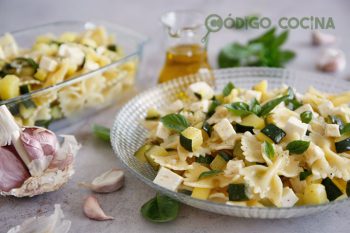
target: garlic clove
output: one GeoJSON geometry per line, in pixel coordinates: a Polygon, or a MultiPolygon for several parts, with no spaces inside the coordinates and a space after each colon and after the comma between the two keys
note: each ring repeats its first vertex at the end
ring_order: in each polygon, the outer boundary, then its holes
{"type": "Polygon", "coordinates": [[[335,43],[336,39],[337,38],[333,35],[319,32],[320,31],[316,31],[312,32],[312,44],[317,46],[322,45],[329,45],[335,43]]]}
{"type": "Polygon", "coordinates": [[[114,219],[113,217],[109,216],[106,215],[100,206],[100,205],[97,200],[94,196],[88,196],[85,200],[83,208],[84,214],[89,218],[95,220],[102,221],[106,220],[110,220],[114,219]]]}
{"type": "Polygon", "coordinates": [[[124,171],[123,171],[119,169],[111,169],[95,178],[91,183],[80,183],[80,185],[98,193],[108,193],[116,191],[123,187],[124,183],[124,171]]]}
{"type": "Polygon", "coordinates": [[[316,65],[319,70],[326,72],[338,72],[344,70],[346,65],[346,60],[344,52],[338,49],[329,48],[325,50],[324,50],[318,60],[316,65]]]}
{"type": "Polygon", "coordinates": [[[18,156],[18,155],[15,149],[9,146],[5,147],[0,147],[0,175],[1,173],[0,180],[0,190],[7,192],[14,188],[17,188],[21,186],[24,182],[24,181],[30,177],[30,175],[26,167],[18,156]]]}
{"type": "Polygon", "coordinates": [[[55,207],[54,213],[52,215],[48,216],[35,217],[25,220],[22,224],[12,228],[7,232],[10,233],[29,233],[33,232],[38,233],[49,233],[47,232],[56,233],[68,233],[70,229],[71,225],[71,221],[68,220],[64,218],[64,215],[60,205],[56,204],[55,207]]]}

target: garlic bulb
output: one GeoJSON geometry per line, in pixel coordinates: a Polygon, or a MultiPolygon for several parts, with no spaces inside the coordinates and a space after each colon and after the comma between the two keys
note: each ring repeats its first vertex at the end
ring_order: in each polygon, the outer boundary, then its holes
{"type": "Polygon", "coordinates": [[[0,190],[3,190],[7,192],[14,188],[18,188],[22,185],[24,181],[30,177],[30,175],[26,167],[18,156],[15,152],[14,149],[9,146],[5,147],[0,147],[0,170],[2,175],[0,177],[0,190]]]}
{"type": "Polygon", "coordinates": [[[13,117],[5,105],[0,106],[0,149],[0,195],[11,195],[19,197],[38,195],[47,192],[55,191],[68,181],[74,172],[73,165],[74,158],[80,147],[74,136],[67,135],[63,135],[64,140],[63,144],[59,147],[58,139],[54,133],[44,128],[38,127],[33,127],[21,128],[15,123],[13,117]]]}
{"type": "Polygon", "coordinates": [[[324,50],[317,62],[317,68],[325,72],[336,72],[344,70],[344,69],[346,65],[346,60],[345,55],[341,50],[329,48],[329,49],[324,50]]]}
{"type": "Polygon", "coordinates": [[[36,217],[30,218],[24,221],[22,224],[17,226],[10,229],[7,233],[34,233],[32,232],[39,233],[68,233],[71,226],[71,221],[64,219],[64,215],[60,205],[56,204],[55,206],[55,210],[53,214],[49,216],[36,217]]]}
{"type": "Polygon", "coordinates": [[[124,182],[124,173],[122,170],[116,169],[111,169],[97,177],[90,183],[80,183],[81,186],[88,188],[93,191],[99,193],[108,193],[113,192],[119,189],[123,186],[124,182]]]}
{"type": "Polygon", "coordinates": [[[312,44],[317,46],[320,45],[329,45],[335,43],[336,39],[337,38],[333,35],[319,32],[320,31],[316,31],[312,32],[312,44]]]}
{"type": "Polygon", "coordinates": [[[115,219],[113,217],[109,216],[106,215],[100,206],[97,200],[94,196],[90,196],[85,199],[85,200],[83,208],[84,213],[88,218],[100,221],[109,220],[115,219]]]}

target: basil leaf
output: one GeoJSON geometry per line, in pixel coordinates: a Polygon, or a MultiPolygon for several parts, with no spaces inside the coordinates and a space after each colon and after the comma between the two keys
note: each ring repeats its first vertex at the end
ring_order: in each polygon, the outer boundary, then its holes
{"type": "Polygon", "coordinates": [[[103,141],[110,142],[110,129],[106,127],[99,125],[95,124],[94,126],[93,124],[93,132],[95,135],[97,137],[103,140],[103,141]]]}
{"type": "Polygon", "coordinates": [[[310,144],[310,142],[308,141],[296,140],[289,143],[286,148],[288,149],[291,154],[301,154],[307,150],[310,144]]]}
{"type": "Polygon", "coordinates": [[[264,152],[268,157],[271,161],[273,159],[275,155],[275,151],[273,145],[270,143],[266,141],[265,141],[263,146],[264,150],[264,152]]]}
{"type": "Polygon", "coordinates": [[[217,100],[213,100],[211,104],[208,109],[207,117],[211,117],[215,112],[216,106],[217,108],[220,104],[221,103],[217,100]]]}
{"type": "Polygon", "coordinates": [[[190,126],[188,122],[185,117],[180,114],[175,114],[175,113],[173,114],[169,114],[161,118],[160,120],[164,125],[166,127],[180,133],[181,132],[190,126]]]}
{"type": "Polygon", "coordinates": [[[258,102],[255,97],[251,102],[249,106],[249,110],[255,114],[257,115],[259,114],[261,110],[261,106],[259,102],[258,102]]]}
{"type": "Polygon", "coordinates": [[[266,103],[261,107],[261,112],[260,110],[259,116],[266,116],[268,114],[278,105],[289,98],[289,95],[285,95],[285,96],[280,97],[276,99],[274,99],[266,103]]]}
{"type": "Polygon", "coordinates": [[[178,204],[180,203],[175,200],[171,199],[171,198],[164,195],[158,194],[153,198],[144,204],[141,208],[141,213],[144,218],[152,222],[159,222],[157,223],[165,222],[169,222],[175,219],[178,215],[180,205],[178,204]]]}
{"type": "Polygon", "coordinates": [[[208,171],[202,172],[198,178],[199,179],[201,179],[216,175],[222,173],[222,171],[220,170],[212,170],[208,171]]]}
{"type": "Polygon", "coordinates": [[[31,58],[17,57],[19,58],[16,58],[13,62],[21,64],[23,66],[27,65],[28,66],[32,67],[35,71],[36,70],[39,68],[39,65],[31,58]]]}
{"type": "Polygon", "coordinates": [[[249,105],[243,102],[237,102],[233,103],[224,105],[227,109],[235,115],[240,116],[248,115],[252,113],[249,109],[249,105]]]}
{"type": "Polygon", "coordinates": [[[224,97],[225,96],[228,96],[235,87],[233,83],[231,82],[229,82],[224,88],[222,93],[224,97]]]}
{"type": "Polygon", "coordinates": [[[302,112],[300,115],[301,121],[304,123],[308,123],[306,124],[310,123],[311,119],[312,121],[313,115],[311,111],[304,111],[306,112],[302,112]]]}
{"type": "Polygon", "coordinates": [[[299,177],[300,181],[302,181],[306,179],[306,178],[312,174],[312,172],[308,170],[304,170],[303,172],[300,172],[299,177]]]}

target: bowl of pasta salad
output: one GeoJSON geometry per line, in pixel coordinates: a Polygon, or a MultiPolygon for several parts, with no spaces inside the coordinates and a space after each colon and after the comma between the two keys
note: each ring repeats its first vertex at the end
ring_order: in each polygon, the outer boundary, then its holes
{"type": "Polygon", "coordinates": [[[205,210],[227,215],[260,218],[286,218],[306,215],[335,207],[347,200],[350,192],[350,92],[346,81],[336,81],[330,77],[305,78],[285,69],[259,68],[238,68],[232,69],[217,70],[212,73],[192,75],[157,86],[138,95],[123,107],[117,116],[111,133],[113,149],[125,166],[141,180],[155,189],[186,204],[205,210]]]}
{"type": "Polygon", "coordinates": [[[68,125],[94,113],[98,110],[114,103],[134,87],[143,48],[146,41],[145,37],[129,29],[105,22],[61,21],[3,34],[0,38],[0,105],[6,105],[20,125],[30,126],[37,125],[57,129],[68,125]]]}

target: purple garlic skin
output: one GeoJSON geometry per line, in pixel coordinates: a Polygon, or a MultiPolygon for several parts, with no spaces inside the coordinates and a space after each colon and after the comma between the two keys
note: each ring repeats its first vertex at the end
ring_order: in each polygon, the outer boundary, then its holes
{"type": "Polygon", "coordinates": [[[15,149],[10,146],[5,147],[0,147],[0,190],[7,192],[14,188],[17,188],[21,186],[25,180],[27,180],[30,176],[29,172],[25,165],[19,157],[15,149]]]}
{"type": "Polygon", "coordinates": [[[41,127],[26,127],[22,132],[21,136],[21,140],[29,156],[33,159],[37,159],[42,157],[43,156],[50,156],[54,157],[58,149],[59,145],[58,140],[56,136],[53,132],[41,127]]]}

